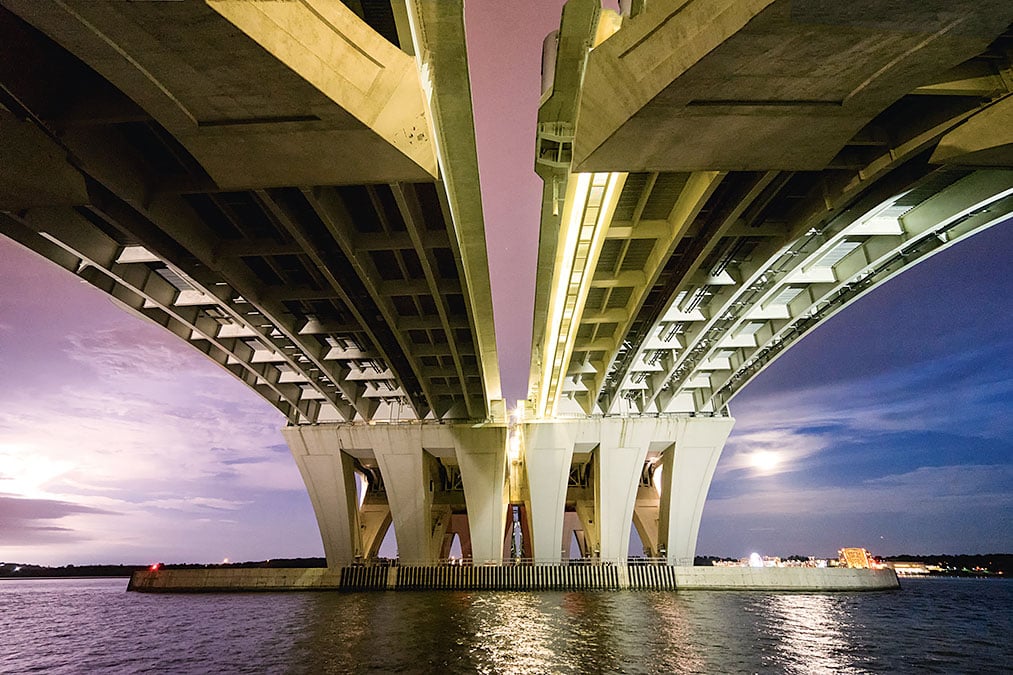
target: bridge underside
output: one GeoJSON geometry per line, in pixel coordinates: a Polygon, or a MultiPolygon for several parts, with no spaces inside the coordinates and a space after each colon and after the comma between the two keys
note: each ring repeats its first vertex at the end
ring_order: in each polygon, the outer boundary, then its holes
{"type": "Polygon", "coordinates": [[[272,404],[290,424],[283,432],[311,496],[330,566],[372,559],[392,526],[402,562],[425,563],[447,558],[456,537],[464,555],[482,563],[516,556],[550,563],[571,557],[624,563],[634,526],[647,554],[673,565],[692,564],[707,489],[731,426],[727,403],[756,373],[828,317],[895,273],[1013,214],[1013,6],[1000,0],[822,3],[722,0],[623,2],[627,16],[601,9],[599,0],[570,0],[565,6],[538,118],[537,171],[545,181],[535,298],[531,393],[526,421],[507,427],[500,389],[460,1],[127,2],[0,0],[0,230],[204,353],[272,404]]]}
{"type": "Polygon", "coordinates": [[[786,1],[743,3],[703,0],[686,3],[632,3],[633,16],[618,17],[592,1],[567,3],[554,49],[556,66],[541,100],[536,168],[545,181],[535,309],[531,396],[534,415],[723,413],[729,400],[765,366],[820,323],[870,289],[942,249],[1013,214],[1013,126],[1012,11],[1007,3],[941,2],[932,6],[863,2],[801,6],[786,1]]]}
{"type": "MultiPolygon", "coordinates": [[[[498,414],[499,385],[480,200],[469,185],[477,180],[470,100],[458,94],[464,42],[433,45],[418,40],[432,78],[422,82],[406,15],[373,17],[377,30],[339,2],[253,3],[218,0],[209,3],[11,2],[0,8],[0,126],[4,138],[0,177],[0,231],[96,286],[133,312],[166,327],[254,389],[293,423],[417,419],[482,420],[498,414]],[[454,167],[438,165],[439,147],[455,150],[454,167]]],[[[463,32],[459,7],[422,8],[413,20],[434,32],[463,32]]]]}

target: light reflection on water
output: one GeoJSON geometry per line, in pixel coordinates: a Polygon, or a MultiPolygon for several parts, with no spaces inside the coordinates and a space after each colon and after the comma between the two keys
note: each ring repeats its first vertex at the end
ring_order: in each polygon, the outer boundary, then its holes
{"type": "Polygon", "coordinates": [[[851,666],[855,651],[844,632],[842,624],[847,621],[847,616],[841,610],[838,598],[827,595],[806,595],[773,595],[768,606],[773,633],[780,638],[776,648],[780,659],[791,673],[846,673],[851,666]]]}
{"type": "Polygon", "coordinates": [[[446,673],[724,673],[1005,672],[1013,661],[1009,637],[1013,632],[1013,581],[923,580],[907,583],[901,592],[858,594],[788,594],[735,592],[449,593],[146,595],[124,593],[122,580],[0,581],[0,672],[93,673],[171,672],[176,673],[446,673]]]}

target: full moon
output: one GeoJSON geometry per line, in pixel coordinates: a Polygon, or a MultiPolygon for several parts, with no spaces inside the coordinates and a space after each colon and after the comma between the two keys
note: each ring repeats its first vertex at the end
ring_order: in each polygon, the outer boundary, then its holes
{"type": "Polygon", "coordinates": [[[754,467],[763,471],[768,471],[774,469],[780,463],[780,459],[777,453],[768,451],[759,451],[751,454],[749,457],[750,464],[754,467]]]}

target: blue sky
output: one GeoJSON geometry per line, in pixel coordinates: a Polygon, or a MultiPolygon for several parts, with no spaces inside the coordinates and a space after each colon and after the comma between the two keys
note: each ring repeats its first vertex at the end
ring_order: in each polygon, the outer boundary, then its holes
{"type": "MultiPolygon", "coordinates": [[[[1013,274],[1013,223],[1007,222],[944,251],[862,298],[777,360],[731,402],[737,425],[719,464],[701,526],[698,553],[720,555],[813,553],[831,556],[842,545],[865,546],[880,554],[1013,551],[1013,274]],[[773,469],[755,469],[749,459],[764,450],[781,459],[773,469]]],[[[310,503],[279,431],[285,420],[253,392],[159,327],[129,316],[103,294],[0,237],[0,478],[0,560],[55,564],[99,562],[210,561],[322,555],[322,547],[310,503]]],[[[521,395],[526,377],[540,184],[531,167],[541,38],[558,24],[558,2],[522,1],[505,17],[496,3],[468,3],[469,43],[490,262],[505,390],[521,395]]]]}

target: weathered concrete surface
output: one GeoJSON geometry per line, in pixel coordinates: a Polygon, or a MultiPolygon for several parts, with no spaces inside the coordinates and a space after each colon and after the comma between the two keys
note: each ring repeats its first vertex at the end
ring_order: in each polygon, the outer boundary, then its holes
{"type": "Polygon", "coordinates": [[[981,52],[1012,21],[1013,4],[995,0],[927,0],[917,3],[882,2],[877,0],[801,3],[790,0],[695,0],[649,3],[646,9],[588,55],[573,151],[573,165],[578,171],[817,170],[824,168],[846,141],[882,110],[912,89],[981,52]]]}
{"type": "Polygon", "coordinates": [[[998,166],[1013,167],[1013,98],[1005,98],[975,114],[941,139],[931,158],[932,163],[956,164],[971,166],[998,166]]]}
{"type": "Polygon", "coordinates": [[[151,2],[137,3],[76,1],[56,3],[12,0],[4,6],[35,26],[107,79],[162,125],[196,158],[220,188],[232,190],[289,185],[328,185],[395,181],[430,182],[438,173],[431,123],[414,59],[389,43],[341,3],[305,2],[151,2]]]}
{"type": "Polygon", "coordinates": [[[521,566],[429,566],[272,569],[147,570],[134,573],[127,590],[142,592],[196,592],[426,590],[667,590],[738,590],[823,592],[891,590],[900,587],[894,570],[830,568],[671,567],[667,566],[585,565],[527,565],[521,566]]]}
{"type": "Polygon", "coordinates": [[[895,572],[889,569],[880,570],[840,568],[761,568],[739,567],[701,567],[675,567],[676,587],[680,590],[760,590],[783,591],[846,591],[879,590],[900,588],[895,572]]]}
{"type": "Polygon", "coordinates": [[[223,592],[321,590],[335,590],[339,588],[343,570],[335,568],[318,568],[286,569],[268,568],[230,569],[211,569],[139,571],[133,574],[128,586],[128,591],[150,592],[223,592]]]}

